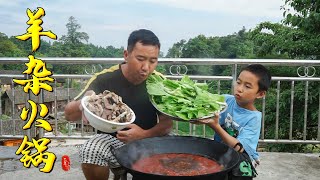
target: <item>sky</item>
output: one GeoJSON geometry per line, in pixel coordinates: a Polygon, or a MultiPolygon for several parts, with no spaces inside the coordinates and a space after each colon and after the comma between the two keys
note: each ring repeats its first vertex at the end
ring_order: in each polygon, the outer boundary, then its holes
{"type": "MultiPolygon", "coordinates": [[[[224,36],[232,34],[241,30],[243,26],[248,30],[254,28],[258,24],[266,21],[275,22],[279,22],[283,19],[282,15],[283,11],[279,8],[284,4],[284,0],[103,0],[43,0],[39,1],[35,0],[0,0],[0,32],[4,33],[8,36],[14,36],[24,34],[29,26],[25,23],[28,19],[26,11],[28,7],[33,11],[40,7],[44,8],[46,15],[42,18],[43,22],[42,26],[45,32],[50,30],[56,34],[58,38],[67,33],[66,25],[70,16],[74,16],[81,27],[80,32],[86,32],[89,36],[89,43],[104,47],[111,45],[118,48],[122,47],[126,47],[127,40],[130,33],[135,30],[143,28],[152,30],[159,38],[161,43],[161,51],[166,54],[169,48],[175,43],[183,39],[188,40],[201,34],[207,36],[224,36]]],[[[49,41],[49,38],[43,37],[44,40],[49,41]]]]}

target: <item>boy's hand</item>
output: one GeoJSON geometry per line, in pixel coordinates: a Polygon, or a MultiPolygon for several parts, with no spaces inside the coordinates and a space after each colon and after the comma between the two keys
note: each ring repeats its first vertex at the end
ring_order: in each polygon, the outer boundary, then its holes
{"type": "Polygon", "coordinates": [[[219,113],[215,113],[215,116],[211,118],[204,119],[195,121],[190,121],[190,123],[195,124],[206,124],[210,125],[208,124],[214,125],[219,124],[219,113]]]}
{"type": "Polygon", "coordinates": [[[258,158],[257,160],[253,160],[252,163],[255,169],[256,168],[257,168],[258,165],[260,165],[260,160],[258,158]]]}
{"type": "Polygon", "coordinates": [[[190,121],[190,123],[195,124],[199,124],[197,125],[202,124],[208,124],[212,122],[213,121],[215,120],[212,118],[206,118],[208,119],[196,120],[190,121]]]}

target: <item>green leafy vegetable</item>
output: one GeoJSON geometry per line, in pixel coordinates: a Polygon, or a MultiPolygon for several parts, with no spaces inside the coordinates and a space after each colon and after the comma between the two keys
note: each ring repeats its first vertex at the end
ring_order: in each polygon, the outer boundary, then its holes
{"type": "Polygon", "coordinates": [[[150,96],[150,99],[156,106],[160,111],[173,116],[183,119],[183,120],[198,119],[205,116],[211,115],[216,112],[222,109],[226,106],[224,96],[208,92],[208,85],[205,83],[196,83],[193,81],[186,75],[179,81],[175,80],[166,79],[156,74],[149,75],[147,82],[147,90],[150,96]]]}

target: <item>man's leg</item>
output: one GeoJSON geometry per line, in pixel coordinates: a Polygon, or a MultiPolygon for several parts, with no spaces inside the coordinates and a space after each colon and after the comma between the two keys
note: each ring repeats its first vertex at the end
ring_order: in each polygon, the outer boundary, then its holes
{"type": "Polygon", "coordinates": [[[81,166],[82,166],[82,170],[87,180],[108,180],[109,176],[109,168],[106,166],[100,166],[92,164],[83,163],[81,166]]]}
{"type": "Polygon", "coordinates": [[[84,143],[79,152],[82,165],[82,169],[85,176],[87,180],[107,180],[109,176],[109,168],[115,168],[120,167],[120,165],[115,158],[111,152],[109,147],[119,148],[125,144],[121,142],[116,138],[108,134],[98,134],[93,137],[84,143]]]}

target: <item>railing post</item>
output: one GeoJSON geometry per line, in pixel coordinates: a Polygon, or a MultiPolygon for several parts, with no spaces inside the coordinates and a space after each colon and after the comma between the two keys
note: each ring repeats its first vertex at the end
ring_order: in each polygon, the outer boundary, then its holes
{"type": "Polygon", "coordinates": [[[232,67],[232,77],[233,77],[232,81],[231,90],[231,94],[235,93],[234,92],[234,85],[237,79],[237,64],[233,64],[232,67]]]}
{"type": "Polygon", "coordinates": [[[306,81],[305,92],[305,99],[304,114],[304,122],[303,135],[303,139],[305,142],[306,138],[306,135],[307,131],[306,133],[307,125],[307,118],[308,102],[308,93],[309,81],[306,81]]]}
{"type": "Polygon", "coordinates": [[[13,129],[13,133],[14,137],[16,135],[15,126],[16,126],[15,121],[15,89],[13,80],[11,80],[12,90],[12,117],[13,129]]]}
{"type": "MultiPolygon", "coordinates": [[[[39,103],[43,103],[44,105],[44,93],[43,89],[40,89],[40,96],[39,103]]],[[[40,128],[35,128],[39,130],[39,140],[41,137],[42,139],[44,135],[44,131],[43,128],[39,127],[40,128]]],[[[39,117],[39,113],[37,113],[37,117],[39,117]]],[[[41,108],[40,111],[38,112],[41,112],[41,108]]]]}
{"type": "Polygon", "coordinates": [[[265,95],[262,99],[262,113],[261,128],[261,136],[260,140],[261,138],[263,141],[265,134],[265,102],[266,100],[265,95]]]}
{"type": "Polygon", "coordinates": [[[2,98],[1,100],[2,92],[2,87],[0,83],[0,135],[2,135],[3,129],[3,123],[2,125],[3,121],[2,116],[3,118],[2,113],[2,98]]]}
{"type": "Polygon", "coordinates": [[[278,140],[279,126],[279,108],[280,92],[280,81],[278,81],[277,84],[277,92],[276,107],[276,118],[275,133],[275,139],[278,140]]]}
{"type": "Polygon", "coordinates": [[[55,79],[54,82],[54,108],[55,106],[54,111],[55,122],[55,126],[54,133],[56,137],[58,133],[58,125],[57,120],[58,122],[57,115],[57,109],[58,111],[57,102],[57,79],[55,79]]]}
{"type": "Polygon", "coordinates": [[[293,136],[292,138],[293,128],[293,113],[294,103],[293,105],[294,99],[294,81],[292,81],[291,86],[291,96],[290,111],[290,118],[289,133],[289,140],[292,140],[293,136]]]}
{"type": "Polygon", "coordinates": [[[320,86],[318,91],[319,93],[319,97],[318,112],[318,133],[317,140],[320,141],[320,86]]]}
{"type": "MultiPolygon", "coordinates": [[[[68,78],[67,81],[67,90],[68,104],[70,101],[70,90],[69,88],[71,87],[70,82],[70,78],[68,78]]],[[[68,123],[68,136],[71,136],[71,126],[70,121],[66,122],[68,123]]],[[[81,120],[81,136],[83,136],[83,127],[84,129],[82,118],[81,120]]],[[[71,82],[72,84],[72,81],[71,82]]]]}

